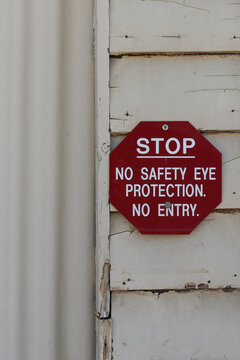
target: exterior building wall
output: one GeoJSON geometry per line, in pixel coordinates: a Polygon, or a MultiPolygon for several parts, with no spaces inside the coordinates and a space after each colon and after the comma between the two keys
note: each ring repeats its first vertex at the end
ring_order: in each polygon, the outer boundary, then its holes
{"type": "Polygon", "coordinates": [[[94,314],[94,73],[92,47],[93,3],[89,1],[61,0],[1,0],[0,5],[0,46],[1,50],[0,65],[0,281],[0,359],[5,360],[91,360],[95,357],[94,314]]]}
{"type": "Polygon", "coordinates": [[[240,56],[239,25],[240,7],[238,1],[218,0],[199,0],[159,1],[121,0],[97,1],[97,62],[104,71],[96,71],[98,81],[97,94],[97,123],[99,133],[97,167],[99,176],[97,184],[99,191],[97,198],[98,203],[97,260],[97,313],[101,320],[97,323],[98,335],[98,359],[109,360],[147,360],[238,360],[240,348],[236,334],[239,333],[239,303],[240,273],[239,242],[240,224],[239,220],[240,198],[239,184],[240,170],[240,129],[239,122],[240,56]],[[189,121],[222,153],[223,163],[222,203],[189,235],[143,235],[108,203],[108,147],[112,150],[129,134],[140,121],[179,121],[189,121]]]}

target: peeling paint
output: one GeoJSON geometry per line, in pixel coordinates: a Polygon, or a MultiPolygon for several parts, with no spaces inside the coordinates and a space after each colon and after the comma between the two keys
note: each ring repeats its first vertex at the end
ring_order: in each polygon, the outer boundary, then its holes
{"type": "Polygon", "coordinates": [[[104,142],[101,147],[102,152],[104,153],[108,153],[110,150],[110,145],[104,142]]]}
{"type": "Polygon", "coordinates": [[[196,289],[196,284],[194,283],[186,283],[184,286],[185,290],[192,290],[196,289]]]}
{"type": "Polygon", "coordinates": [[[104,318],[108,317],[109,313],[109,308],[110,294],[109,286],[110,288],[110,262],[105,262],[103,267],[102,269],[102,273],[100,285],[100,293],[102,298],[101,301],[100,313],[98,315],[99,318],[104,318]]]}
{"type": "Polygon", "coordinates": [[[100,360],[111,360],[112,358],[112,350],[111,352],[112,346],[112,339],[111,320],[109,319],[105,319],[103,320],[98,320],[97,323],[97,328],[99,339],[98,337],[97,348],[97,359],[100,360]]]}

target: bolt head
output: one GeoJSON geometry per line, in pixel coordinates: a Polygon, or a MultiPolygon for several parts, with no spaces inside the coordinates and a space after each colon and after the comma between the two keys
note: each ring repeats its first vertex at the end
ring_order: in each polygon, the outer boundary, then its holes
{"type": "Polygon", "coordinates": [[[166,202],[165,205],[166,208],[169,208],[173,205],[169,202],[166,202]]]}

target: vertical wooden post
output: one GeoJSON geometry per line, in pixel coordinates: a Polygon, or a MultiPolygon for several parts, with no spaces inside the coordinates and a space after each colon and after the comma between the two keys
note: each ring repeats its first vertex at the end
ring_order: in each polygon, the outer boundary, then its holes
{"type": "Polygon", "coordinates": [[[106,319],[102,320],[97,319],[97,330],[98,328],[97,336],[98,334],[97,341],[97,360],[111,360],[112,358],[112,346],[111,321],[110,319],[106,319]]]}
{"type": "Polygon", "coordinates": [[[110,272],[109,243],[109,159],[110,145],[109,122],[109,0],[95,0],[95,23],[94,27],[95,35],[95,75],[96,81],[95,86],[96,92],[95,96],[96,106],[96,311],[97,317],[101,319],[109,317],[110,309],[109,270],[110,272]]]}

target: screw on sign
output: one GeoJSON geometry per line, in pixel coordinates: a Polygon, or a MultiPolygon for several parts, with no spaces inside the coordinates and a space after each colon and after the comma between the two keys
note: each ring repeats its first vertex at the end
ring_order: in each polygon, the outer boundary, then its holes
{"type": "Polygon", "coordinates": [[[188,122],[184,121],[171,122],[140,122],[134,129],[110,154],[110,201],[142,234],[188,234],[211,212],[218,206],[221,201],[222,175],[222,154],[188,122]]]}

